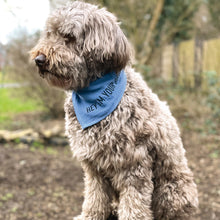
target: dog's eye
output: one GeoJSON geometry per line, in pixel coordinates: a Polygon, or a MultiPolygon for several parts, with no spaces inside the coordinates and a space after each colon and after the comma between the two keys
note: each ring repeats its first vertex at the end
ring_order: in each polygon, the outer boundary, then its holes
{"type": "Polygon", "coordinates": [[[76,42],[76,38],[73,36],[68,34],[64,36],[65,43],[69,44],[70,43],[75,43],[76,42]]]}
{"type": "Polygon", "coordinates": [[[50,37],[51,33],[50,32],[46,32],[46,36],[49,37],[50,37]]]}

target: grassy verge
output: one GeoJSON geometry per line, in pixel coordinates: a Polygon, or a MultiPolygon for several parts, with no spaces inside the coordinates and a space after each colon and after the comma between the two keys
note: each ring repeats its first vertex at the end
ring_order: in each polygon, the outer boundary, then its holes
{"type": "Polygon", "coordinates": [[[0,127],[7,123],[10,123],[11,120],[16,120],[16,116],[20,114],[21,113],[33,112],[38,111],[42,111],[43,108],[34,100],[30,98],[30,99],[23,100],[25,99],[20,95],[19,95],[22,89],[18,88],[10,89],[9,89],[4,88],[0,89],[0,127]]]}

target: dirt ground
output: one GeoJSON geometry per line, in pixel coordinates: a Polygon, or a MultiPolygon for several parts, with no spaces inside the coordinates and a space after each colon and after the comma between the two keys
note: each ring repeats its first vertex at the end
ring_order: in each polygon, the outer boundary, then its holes
{"type": "MultiPolygon", "coordinates": [[[[80,213],[83,196],[83,174],[79,164],[72,158],[68,147],[44,148],[37,149],[23,144],[0,144],[0,220],[65,220],[70,220],[74,216],[80,213]]],[[[216,140],[212,137],[205,137],[200,140],[195,132],[183,134],[184,145],[187,151],[187,156],[190,168],[194,171],[195,180],[198,185],[200,205],[198,212],[192,220],[220,220],[220,162],[218,153],[216,147],[216,140]]]]}

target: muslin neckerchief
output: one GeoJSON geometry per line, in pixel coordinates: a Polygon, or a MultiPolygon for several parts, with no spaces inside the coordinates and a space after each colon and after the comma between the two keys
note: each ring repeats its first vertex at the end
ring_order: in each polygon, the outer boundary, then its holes
{"type": "Polygon", "coordinates": [[[95,124],[99,122],[105,118],[115,110],[119,103],[123,95],[126,88],[127,80],[126,74],[123,69],[119,74],[114,73],[116,72],[111,72],[106,74],[100,78],[90,83],[88,87],[82,89],[76,92],[74,90],[72,93],[72,100],[77,119],[81,125],[82,129],[84,129],[95,124]]]}

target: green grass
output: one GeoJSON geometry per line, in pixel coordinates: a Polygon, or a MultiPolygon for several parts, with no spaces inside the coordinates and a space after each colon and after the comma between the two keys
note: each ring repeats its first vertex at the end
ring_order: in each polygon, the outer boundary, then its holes
{"type": "Polygon", "coordinates": [[[21,113],[31,112],[38,111],[42,110],[42,107],[38,105],[36,101],[30,98],[31,99],[26,100],[21,96],[18,95],[21,93],[19,93],[21,89],[15,88],[16,89],[9,88],[11,89],[1,88],[0,91],[0,123],[11,120],[13,118],[18,114],[21,113]]]}

